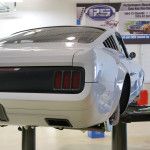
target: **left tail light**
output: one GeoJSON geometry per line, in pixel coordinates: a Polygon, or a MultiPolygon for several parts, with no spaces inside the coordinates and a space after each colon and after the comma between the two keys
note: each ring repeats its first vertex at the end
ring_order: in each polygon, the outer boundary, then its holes
{"type": "Polygon", "coordinates": [[[79,92],[83,89],[84,85],[84,81],[85,75],[83,70],[82,69],[76,70],[72,69],[70,70],[59,70],[55,71],[54,76],[54,82],[53,87],[54,91],[63,92],[65,92],[66,94],[67,91],[72,93],[73,92],[79,92]]]}

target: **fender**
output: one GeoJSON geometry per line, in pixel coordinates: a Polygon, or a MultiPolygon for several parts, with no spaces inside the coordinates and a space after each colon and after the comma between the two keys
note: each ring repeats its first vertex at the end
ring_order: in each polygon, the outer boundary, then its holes
{"type": "Polygon", "coordinates": [[[93,89],[93,94],[95,101],[97,109],[100,113],[105,113],[105,114],[109,113],[111,116],[119,102],[122,90],[124,79],[127,72],[126,68],[123,65],[122,67],[119,58],[116,54],[112,52],[112,49],[106,48],[93,48],[95,49],[87,50],[87,49],[80,51],[76,52],[73,59],[73,66],[77,66],[79,65],[85,68],[86,76],[86,82],[95,83],[93,89]],[[110,110],[113,110],[111,114],[110,110]],[[104,104],[105,106],[105,111],[104,108],[104,104]]]}
{"type": "MultiPolygon", "coordinates": [[[[103,73],[101,81],[104,81],[105,79],[105,85],[107,85],[107,89],[109,89],[110,90],[112,95],[110,103],[113,101],[117,103],[119,103],[121,96],[124,82],[125,78],[125,77],[128,72],[126,68],[120,61],[120,59],[118,55],[117,51],[114,50],[109,48],[102,48],[101,50],[104,54],[103,56],[102,53],[100,59],[103,60],[103,70],[102,68],[103,73]]],[[[116,107],[115,103],[111,105],[113,107],[111,107],[115,112],[116,107]]]]}

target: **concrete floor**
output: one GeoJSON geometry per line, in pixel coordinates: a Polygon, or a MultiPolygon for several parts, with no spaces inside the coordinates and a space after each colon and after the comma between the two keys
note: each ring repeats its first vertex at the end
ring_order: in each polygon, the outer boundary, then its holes
{"type": "MultiPolygon", "coordinates": [[[[37,150],[78,150],[76,149],[83,150],[111,150],[111,133],[107,133],[105,138],[101,139],[91,139],[87,137],[87,133],[84,133],[80,131],[68,130],[59,131],[55,129],[51,128],[37,128],[37,150]]],[[[128,150],[150,150],[150,123],[133,123],[128,125],[128,150]]],[[[18,131],[16,126],[8,126],[10,127],[0,128],[0,149],[3,150],[21,150],[21,132],[18,131]]]]}

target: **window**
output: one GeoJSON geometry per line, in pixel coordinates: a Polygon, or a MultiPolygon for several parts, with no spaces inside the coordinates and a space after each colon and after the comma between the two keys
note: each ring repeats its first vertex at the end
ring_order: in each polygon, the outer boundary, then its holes
{"type": "Polygon", "coordinates": [[[108,37],[103,43],[105,47],[110,48],[117,50],[119,50],[115,41],[112,35],[108,37]]]}
{"type": "Polygon", "coordinates": [[[22,43],[31,43],[48,42],[69,42],[86,43],[90,43],[97,39],[99,36],[105,32],[105,30],[103,29],[91,27],[83,27],[77,26],[79,27],[71,26],[63,26],[61,27],[52,27],[33,29],[24,31],[16,33],[5,39],[4,39],[1,41],[0,42],[4,44],[8,44],[17,43],[15,44],[22,43]]]}

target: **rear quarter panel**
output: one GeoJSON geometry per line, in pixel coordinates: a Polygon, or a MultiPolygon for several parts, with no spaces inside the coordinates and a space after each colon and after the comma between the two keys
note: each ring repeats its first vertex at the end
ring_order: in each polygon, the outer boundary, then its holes
{"type": "Polygon", "coordinates": [[[127,71],[126,70],[123,66],[121,66],[119,59],[115,53],[113,53],[114,50],[106,48],[93,48],[90,50],[82,50],[75,54],[73,61],[73,65],[76,66],[81,66],[86,69],[85,70],[85,82],[89,83],[96,83],[92,89],[92,95],[93,99],[91,102],[91,106],[98,111],[96,112],[104,115],[104,119],[108,118],[112,115],[119,103],[120,98],[124,79],[125,75],[127,71]]]}

